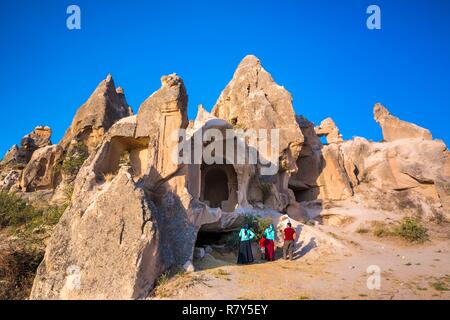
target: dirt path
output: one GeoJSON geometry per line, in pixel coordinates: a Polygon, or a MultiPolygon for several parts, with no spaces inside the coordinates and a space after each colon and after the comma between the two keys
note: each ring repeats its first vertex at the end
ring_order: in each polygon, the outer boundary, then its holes
{"type": "Polygon", "coordinates": [[[450,240],[448,235],[436,236],[424,244],[407,244],[397,239],[379,239],[370,234],[360,234],[355,231],[359,220],[345,226],[334,227],[325,225],[315,226],[315,231],[329,235],[346,245],[347,250],[343,253],[325,245],[310,248],[299,258],[293,261],[278,260],[274,262],[256,261],[253,265],[240,266],[235,264],[235,256],[230,254],[225,256],[215,252],[196,262],[197,273],[178,275],[163,285],[158,298],[175,299],[198,299],[202,300],[217,299],[361,299],[450,299],[450,240]],[[369,290],[367,284],[368,277],[367,268],[375,265],[380,271],[380,290],[369,290]]]}

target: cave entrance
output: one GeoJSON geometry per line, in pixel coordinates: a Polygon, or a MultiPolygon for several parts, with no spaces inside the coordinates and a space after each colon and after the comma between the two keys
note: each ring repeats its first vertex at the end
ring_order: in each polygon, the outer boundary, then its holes
{"type": "Polygon", "coordinates": [[[229,239],[233,234],[233,232],[210,232],[200,231],[197,236],[195,247],[217,246],[225,246],[229,240],[229,239]]]}
{"type": "Polygon", "coordinates": [[[217,263],[221,264],[236,263],[236,250],[239,243],[238,238],[238,231],[216,232],[200,231],[198,233],[194,251],[194,264],[196,268],[203,269],[208,269],[217,264],[217,263]],[[211,255],[214,259],[213,265],[211,265],[211,259],[205,259],[206,255],[211,255]]]}
{"type": "Polygon", "coordinates": [[[201,168],[201,200],[207,204],[210,208],[220,208],[224,211],[229,212],[233,212],[237,204],[237,176],[233,166],[226,164],[222,165],[218,164],[210,165],[203,164],[201,168]]]}

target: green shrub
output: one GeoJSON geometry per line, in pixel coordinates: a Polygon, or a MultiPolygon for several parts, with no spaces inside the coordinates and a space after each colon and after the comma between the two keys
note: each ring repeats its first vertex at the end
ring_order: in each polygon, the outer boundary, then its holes
{"type": "Polygon", "coordinates": [[[50,207],[43,209],[38,209],[28,203],[19,196],[15,194],[4,192],[0,192],[0,227],[11,227],[15,229],[21,228],[23,232],[30,233],[37,228],[44,226],[51,226],[57,224],[67,205],[56,207],[50,207]]]}
{"type": "Polygon", "coordinates": [[[125,165],[129,165],[131,164],[130,153],[128,150],[125,150],[121,155],[119,160],[119,164],[120,166],[125,165]]]}
{"type": "MultiPolygon", "coordinates": [[[[243,225],[248,224],[250,228],[255,234],[255,239],[259,241],[262,237],[265,229],[272,223],[272,218],[263,218],[259,216],[249,215],[245,215],[243,225]]],[[[224,237],[225,242],[226,246],[232,248],[236,249],[238,246],[240,241],[239,237],[239,233],[240,229],[230,233],[224,237]]]]}
{"type": "Polygon", "coordinates": [[[15,226],[21,225],[27,223],[39,214],[34,207],[30,205],[20,197],[16,194],[4,192],[0,192],[0,227],[15,226]]]}
{"type": "Polygon", "coordinates": [[[429,237],[426,229],[417,218],[409,217],[405,217],[401,222],[399,226],[394,230],[395,234],[411,242],[423,242],[429,239],[429,237]]]}
{"type": "Polygon", "coordinates": [[[383,237],[390,236],[393,234],[392,231],[388,225],[382,222],[374,222],[373,225],[373,234],[377,237],[383,237]]]}
{"type": "Polygon", "coordinates": [[[79,142],[72,147],[70,149],[63,159],[61,163],[61,169],[65,174],[72,175],[76,175],[82,166],[89,155],[88,150],[85,144],[81,142],[79,142]]]}

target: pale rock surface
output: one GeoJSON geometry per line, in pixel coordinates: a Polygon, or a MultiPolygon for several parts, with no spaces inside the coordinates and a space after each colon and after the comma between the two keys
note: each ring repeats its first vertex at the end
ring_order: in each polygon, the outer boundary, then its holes
{"type": "Polygon", "coordinates": [[[54,232],[47,248],[45,257],[38,269],[30,299],[133,299],[146,298],[163,267],[160,256],[159,234],[151,202],[146,202],[143,189],[137,188],[126,168],[123,168],[110,184],[104,186],[102,191],[98,193],[94,201],[82,212],[73,207],[67,210],[54,232]]]}
{"type": "MultiPolygon", "coordinates": [[[[196,224],[198,217],[205,213],[206,207],[196,205],[190,199],[185,187],[186,183],[183,168],[166,166],[173,171],[160,171],[161,163],[156,159],[147,156],[150,149],[163,151],[170,147],[170,138],[163,129],[156,137],[136,134],[140,121],[145,128],[145,108],[136,115],[119,120],[106,134],[102,143],[88,158],[76,177],[72,205],[66,210],[53,235],[47,248],[44,260],[39,267],[31,295],[31,299],[139,299],[147,296],[162,272],[176,266],[185,266],[189,271],[192,263],[197,230],[201,227],[196,224]],[[124,153],[129,153],[129,160],[125,163],[120,163],[124,153]]],[[[166,102],[163,98],[154,107],[162,122],[155,124],[162,129],[165,123],[181,128],[187,124],[186,103],[185,96],[179,96],[180,101],[172,101],[173,96],[168,93],[166,102]],[[173,102],[177,109],[166,109],[173,102]]],[[[182,85],[182,80],[176,76],[163,77],[161,90],[167,93],[167,87],[177,90],[168,83],[182,85]]],[[[153,96],[161,96],[157,91],[153,96]]]]}
{"type": "Polygon", "coordinates": [[[381,126],[383,134],[384,140],[388,142],[401,139],[411,139],[418,138],[428,140],[432,140],[432,136],[430,131],[415,124],[401,120],[390,113],[384,106],[378,103],[374,107],[374,116],[377,123],[381,126]]]}
{"type": "Polygon", "coordinates": [[[17,162],[24,164],[28,163],[30,160],[34,151],[38,149],[52,144],[51,139],[52,130],[46,126],[37,126],[33,131],[22,138],[18,151],[16,158],[17,162]]]}
{"type": "Polygon", "coordinates": [[[18,156],[19,148],[17,145],[13,145],[6,153],[2,160],[0,162],[1,165],[6,165],[14,161],[16,161],[18,156]]]}
{"type": "Polygon", "coordinates": [[[230,82],[222,92],[211,113],[218,118],[224,119],[230,122],[235,128],[252,129],[280,129],[280,152],[283,158],[281,165],[284,170],[295,172],[296,170],[295,162],[301,149],[304,139],[297,122],[292,104],[292,96],[285,88],[276,84],[272,77],[262,66],[258,58],[252,55],[248,55],[241,61],[230,82]]]}
{"type": "Polygon", "coordinates": [[[58,145],[50,145],[39,149],[34,152],[30,160],[23,171],[20,186],[21,189],[26,192],[47,189],[54,189],[55,167],[63,153],[63,149],[58,145]]]}
{"type": "Polygon", "coordinates": [[[327,118],[321,122],[320,125],[315,128],[316,135],[320,137],[325,136],[328,144],[337,143],[344,141],[341,134],[340,134],[339,130],[334,121],[332,118],[327,118]]]}
{"type": "Polygon", "coordinates": [[[83,142],[91,151],[101,142],[106,131],[118,120],[124,117],[131,115],[131,110],[126,101],[122,90],[116,90],[112,76],[108,75],[106,79],[101,82],[86,102],[78,109],[70,127],[66,132],[60,143],[65,150],[72,144],[79,142],[83,142]]]}

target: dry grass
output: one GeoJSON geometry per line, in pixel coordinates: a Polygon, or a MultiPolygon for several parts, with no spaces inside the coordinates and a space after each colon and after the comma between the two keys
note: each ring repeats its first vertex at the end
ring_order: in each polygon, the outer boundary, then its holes
{"type": "Polygon", "coordinates": [[[171,277],[170,273],[164,273],[159,279],[152,295],[157,298],[169,298],[174,296],[194,286],[199,285],[204,285],[209,287],[208,283],[207,285],[208,280],[205,276],[193,273],[188,273],[180,272],[171,277]]]}
{"type": "Polygon", "coordinates": [[[108,183],[112,181],[116,175],[113,173],[105,173],[107,174],[103,174],[103,178],[105,182],[109,182],[108,183]]]}
{"type": "Polygon", "coordinates": [[[450,276],[447,275],[447,276],[436,279],[435,282],[431,283],[431,287],[437,291],[450,291],[450,276]]]}
{"type": "Polygon", "coordinates": [[[366,234],[370,232],[371,231],[367,228],[363,226],[360,226],[356,231],[356,233],[361,234],[366,234]]]}
{"type": "Polygon", "coordinates": [[[229,272],[223,269],[219,268],[220,269],[215,270],[212,272],[213,276],[219,279],[223,279],[227,281],[231,281],[230,277],[229,279],[230,274],[229,272]]]}
{"type": "Polygon", "coordinates": [[[20,300],[27,299],[30,293],[36,270],[43,257],[44,252],[40,250],[23,248],[7,249],[0,249],[0,300],[20,300]]]}

